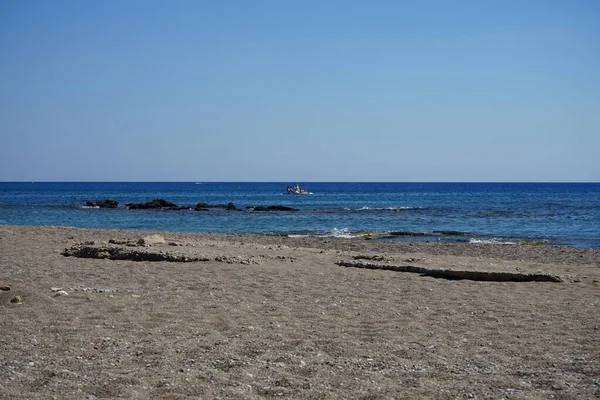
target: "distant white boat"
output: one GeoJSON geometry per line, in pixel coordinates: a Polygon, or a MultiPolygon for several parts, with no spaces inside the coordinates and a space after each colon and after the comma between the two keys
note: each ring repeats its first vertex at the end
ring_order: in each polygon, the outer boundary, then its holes
{"type": "Polygon", "coordinates": [[[201,182],[195,182],[196,186],[197,185],[201,184],[201,182]]]}

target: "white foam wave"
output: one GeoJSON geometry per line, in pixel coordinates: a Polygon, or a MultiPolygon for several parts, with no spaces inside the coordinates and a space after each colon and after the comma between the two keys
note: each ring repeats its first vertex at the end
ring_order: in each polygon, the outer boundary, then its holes
{"type": "MultiPolygon", "coordinates": [[[[397,211],[412,210],[416,210],[421,208],[419,207],[406,206],[396,207],[371,207],[365,206],[353,210],[355,211],[397,211]]],[[[352,210],[347,208],[344,210],[352,210]]]]}
{"type": "Polygon", "coordinates": [[[493,239],[479,239],[473,238],[469,240],[469,243],[484,244],[498,244],[502,245],[506,244],[511,245],[517,244],[516,242],[508,241],[501,240],[492,238],[493,239]]]}
{"type": "Polygon", "coordinates": [[[82,205],[81,208],[84,209],[98,209],[101,207],[97,206],[88,206],[82,205]]]}
{"type": "Polygon", "coordinates": [[[345,238],[352,238],[356,236],[354,234],[353,236],[348,228],[337,229],[339,228],[335,228],[329,233],[328,233],[326,237],[345,238]]]}
{"type": "Polygon", "coordinates": [[[349,239],[354,238],[359,236],[358,234],[354,234],[347,228],[343,228],[339,229],[334,227],[331,231],[324,232],[311,234],[290,234],[286,236],[293,238],[305,238],[309,237],[322,238],[345,238],[349,239]]]}

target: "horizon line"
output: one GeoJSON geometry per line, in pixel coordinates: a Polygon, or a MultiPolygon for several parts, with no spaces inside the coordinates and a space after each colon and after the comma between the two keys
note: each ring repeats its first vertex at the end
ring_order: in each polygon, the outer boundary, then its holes
{"type": "Polygon", "coordinates": [[[550,183],[554,184],[577,183],[585,183],[598,184],[600,181],[453,181],[375,181],[312,181],[308,180],[268,181],[226,181],[214,180],[196,181],[180,180],[166,181],[158,180],[154,181],[136,180],[92,180],[88,181],[70,180],[10,180],[6,181],[0,181],[0,183],[190,183],[195,184],[234,183],[281,183],[286,184],[286,182],[321,183],[407,183],[496,183],[508,184],[527,183],[550,183]]]}

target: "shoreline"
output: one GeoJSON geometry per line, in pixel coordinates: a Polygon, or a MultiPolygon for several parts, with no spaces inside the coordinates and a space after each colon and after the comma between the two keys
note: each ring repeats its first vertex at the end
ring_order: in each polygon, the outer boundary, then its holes
{"type": "Polygon", "coordinates": [[[293,238],[277,236],[193,233],[61,227],[1,225],[0,230],[0,284],[11,288],[0,292],[0,352],[0,397],[56,398],[165,398],[201,397],[260,398],[279,396],[290,398],[457,398],[529,398],[533,397],[590,398],[600,395],[599,323],[596,315],[600,300],[600,250],[574,247],[417,242],[384,242],[350,239],[293,238]],[[561,282],[514,282],[435,278],[419,272],[443,270],[490,274],[545,275],[561,277],[561,282]],[[104,258],[106,249],[136,256],[131,259],[85,258],[64,255],[67,248],[94,250],[104,258]],[[383,269],[344,267],[340,262],[377,265],[383,269]],[[161,256],[172,261],[148,261],[141,256],[161,256]],[[165,241],[150,242],[148,235],[160,235],[165,241]],[[56,297],[51,288],[64,290],[68,295],[56,297]],[[394,267],[413,266],[417,272],[394,267]],[[21,295],[21,304],[9,301],[21,295]]]}
{"type": "Polygon", "coordinates": [[[180,237],[188,236],[203,239],[221,239],[225,241],[235,241],[243,238],[254,243],[268,244],[285,242],[295,246],[319,248],[325,246],[331,249],[349,251],[367,251],[417,253],[422,253],[438,256],[464,256],[493,258],[510,261],[532,261],[536,262],[580,265],[595,264],[600,268],[600,249],[589,247],[582,247],[567,245],[512,243],[460,242],[408,241],[368,240],[360,237],[352,238],[324,237],[306,237],[250,233],[187,232],[177,231],[167,231],[151,229],[85,228],[70,226],[46,225],[0,225],[0,233],[14,229],[54,229],[102,235],[116,234],[120,236],[134,235],[141,236],[155,234],[160,234],[165,236],[180,237]]]}

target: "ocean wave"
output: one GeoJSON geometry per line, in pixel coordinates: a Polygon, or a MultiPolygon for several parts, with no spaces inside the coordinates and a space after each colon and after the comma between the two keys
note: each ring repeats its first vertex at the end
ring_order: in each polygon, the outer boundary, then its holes
{"type": "Polygon", "coordinates": [[[360,233],[353,232],[347,228],[334,228],[330,231],[314,232],[297,232],[286,235],[291,238],[305,238],[309,237],[314,238],[340,238],[349,239],[353,238],[360,237],[360,233]]]}
{"type": "Polygon", "coordinates": [[[346,207],[341,210],[346,211],[352,211],[356,212],[365,211],[386,211],[397,212],[417,210],[427,210],[436,209],[438,208],[422,207],[413,206],[383,207],[374,207],[365,206],[357,208],[352,208],[346,207]]]}
{"type": "Polygon", "coordinates": [[[512,215],[514,215],[514,211],[494,210],[495,211],[480,212],[476,214],[478,217],[482,217],[486,218],[491,217],[508,217],[512,215]]]}
{"type": "Polygon", "coordinates": [[[493,238],[487,239],[486,239],[473,238],[469,240],[469,243],[476,244],[492,244],[509,245],[513,245],[517,244],[517,242],[493,238]]]}
{"type": "Polygon", "coordinates": [[[367,230],[353,231],[347,228],[333,228],[333,230],[316,232],[312,231],[298,231],[289,233],[284,236],[299,238],[305,237],[320,238],[345,238],[349,239],[356,238],[360,238],[368,240],[385,239],[398,239],[402,237],[429,237],[433,239],[442,236],[463,236],[472,235],[472,233],[457,231],[445,230],[423,231],[375,231],[367,230]]]}

